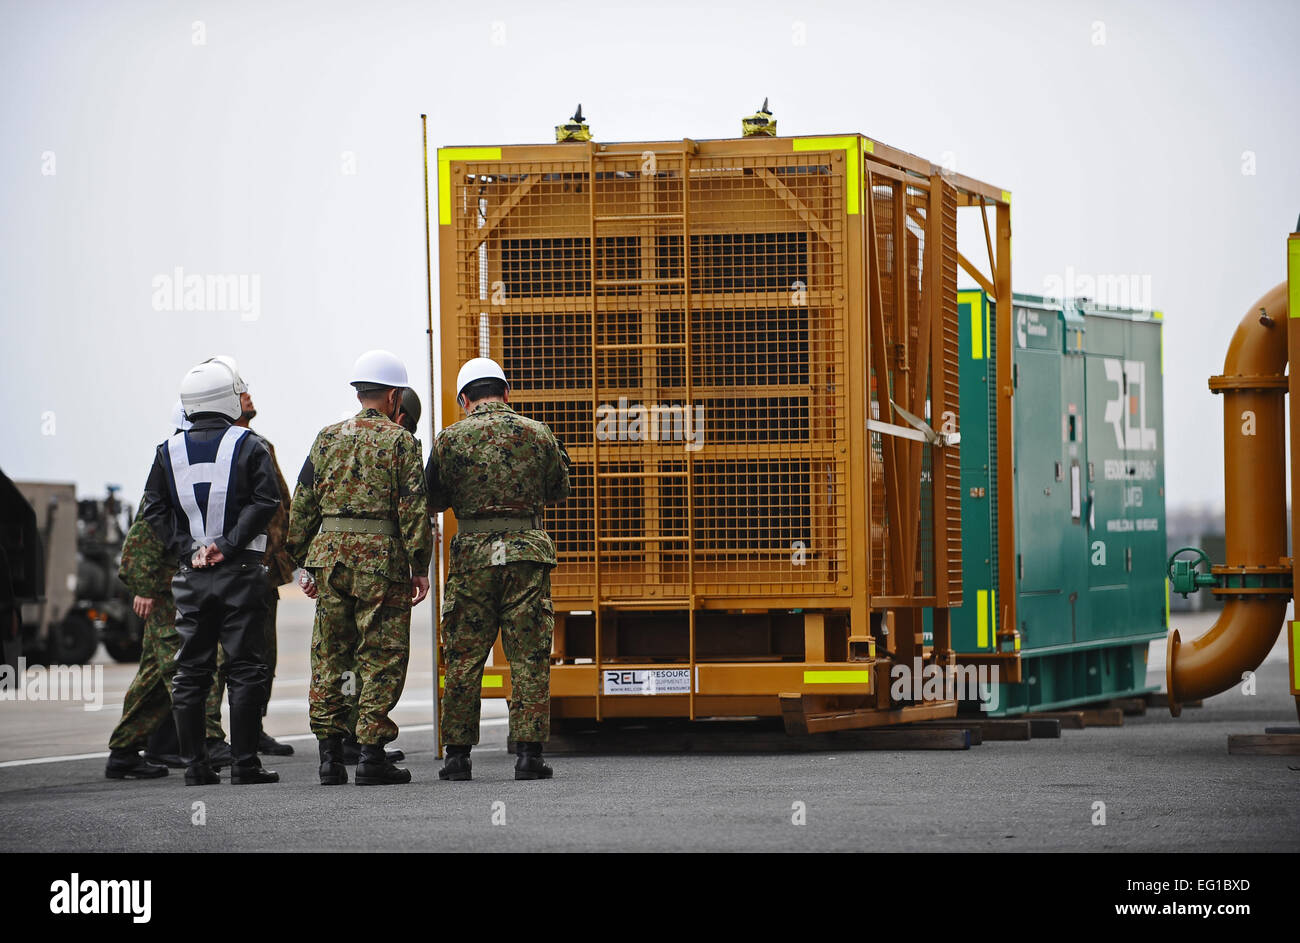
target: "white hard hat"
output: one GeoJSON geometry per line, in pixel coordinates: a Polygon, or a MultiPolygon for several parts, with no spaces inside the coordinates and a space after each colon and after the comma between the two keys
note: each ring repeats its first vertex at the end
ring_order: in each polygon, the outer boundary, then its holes
{"type": "Polygon", "coordinates": [[[509,384],[502,368],[495,360],[480,357],[469,360],[461,367],[457,377],[456,392],[458,396],[472,382],[483,379],[497,379],[504,383],[509,390],[509,384]]]}
{"type": "Polygon", "coordinates": [[[243,379],[236,362],[234,358],[227,355],[216,355],[205,362],[217,362],[222,364],[229,368],[234,376],[235,391],[239,394],[247,392],[248,388],[246,383],[243,379]]]}
{"type": "Polygon", "coordinates": [[[394,354],[385,350],[371,350],[361,355],[355,363],[350,383],[359,391],[408,387],[407,371],[403,362],[394,354]]]}
{"type": "Polygon", "coordinates": [[[173,407],[171,419],[173,429],[187,431],[192,427],[192,423],[187,419],[182,402],[179,397],[173,407]]]}
{"type": "Polygon", "coordinates": [[[192,368],[183,378],[180,388],[180,397],[183,408],[188,418],[203,413],[217,413],[236,421],[242,414],[241,399],[235,388],[235,375],[229,367],[220,362],[206,361],[192,368]]]}

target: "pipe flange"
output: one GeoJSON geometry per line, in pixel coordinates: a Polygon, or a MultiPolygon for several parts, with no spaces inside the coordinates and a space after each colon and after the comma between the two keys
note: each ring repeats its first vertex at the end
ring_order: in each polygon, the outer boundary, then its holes
{"type": "Polygon", "coordinates": [[[1209,379],[1209,387],[1212,392],[1232,391],[1271,390],[1286,391],[1289,387],[1289,381],[1287,375],[1258,375],[1214,376],[1209,379]]]}

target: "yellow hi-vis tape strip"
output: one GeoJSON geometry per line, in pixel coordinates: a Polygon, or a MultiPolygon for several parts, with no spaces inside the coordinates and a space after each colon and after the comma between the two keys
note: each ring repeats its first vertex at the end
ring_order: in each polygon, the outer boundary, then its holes
{"type": "Polygon", "coordinates": [[[957,292],[959,305],[966,304],[970,306],[970,320],[972,336],[971,341],[972,359],[976,360],[983,359],[986,346],[984,333],[983,300],[983,292],[976,290],[965,290],[957,292]]]}
{"type": "Polygon", "coordinates": [[[437,151],[439,221],[439,225],[449,225],[451,221],[451,205],[450,162],[458,160],[501,160],[501,151],[500,147],[466,147],[464,148],[442,148],[437,151]]]}
{"type": "Polygon", "coordinates": [[[1300,696],[1300,622],[1292,621],[1291,626],[1291,663],[1293,676],[1292,681],[1292,693],[1300,696]]]}
{"type": "Polygon", "coordinates": [[[1290,318],[1300,318],[1300,236],[1293,235],[1288,240],[1287,261],[1288,283],[1288,302],[1290,318]]]}
{"type": "Polygon", "coordinates": [[[988,598],[989,592],[985,590],[977,590],[977,647],[983,649],[989,646],[989,619],[988,598]]]}
{"type": "MultiPolygon", "coordinates": [[[[504,684],[504,679],[502,675],[490,675],[486,674],[482,677],[481,687],[486,688],[503,688],[504,684]]],[[[439,677],[439,689],[445,688],[445,676],[439,677]]]]}
{"type": "Polygon", "coordinates": [[[1165,580],[1165,627],[1168,628],[1170,621],[1170,582],[1167,577],[1165,580]]]}
{"type": "Polygon", "coordinates": [[[803,674],[803,684],[869,684],[871,675],[870,670],[836,670],[810,671],[806,670],[803,674]]]}
{"type": "Polygon", "coordinates": [[[797,138],[792,140],[792,149],[797,152],[802,151],[820,151],[841,149],[845,151],[846,169],[846,194],[845,205],[847,214],[855,215],[859,213],[861,182],[861,151],[858,137],[826,137],[824,138],[797,138]]]}

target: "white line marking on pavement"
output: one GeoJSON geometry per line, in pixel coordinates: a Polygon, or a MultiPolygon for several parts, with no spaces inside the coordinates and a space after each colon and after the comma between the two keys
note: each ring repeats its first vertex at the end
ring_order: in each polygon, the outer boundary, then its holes
{"type": "MultiPolygon", "coordinates": [[[[41,757],[0,762],[0,768],[7,768],[94,759],[106,759],[110,754],[106,752],[41,757]]],[[[317,739],[314,733],[290,735],[275,737],[282,742],[301,741],[317,739]]],[[[409,725],[402,728],[402,733],[430,732],[434,729],[432,723],[421,725],[409,725]]],[[[480,727],[491,727],[508,725],[508,718],[488,718],[480,721],[480,727]]]]}

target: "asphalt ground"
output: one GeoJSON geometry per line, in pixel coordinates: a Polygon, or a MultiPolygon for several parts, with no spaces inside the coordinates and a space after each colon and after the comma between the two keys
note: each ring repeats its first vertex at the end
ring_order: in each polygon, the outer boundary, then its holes
{"type": "MultiPolygon", "coordinates": [[[[1173,720],[1161,709],[1125,719],[1124,727],[1063,731],[1060,740],[988,742],[967,751],[841,752],[818,754],[555,757],[555,780],[515,783],[505,745],[504,704],[486,701],[483,743],[475,752],[472,783],[439,782],[431,732],[432,669],[428,604],[415,610],[411,675],[396,714],[414,782],[396,787],[320,787],[306,716],[307,650],[312,609],[306,599],[286,598],[280,608],[280,666],[266,726],[269,732],[296,745],[295,757],[267,759],[283,782],[265,786],[185,787],[178,771],[157,781],[108,781],[103,774],[105,747],[135,666],[111,664],[100,654],[105,686],[102,710],[60,701],[0,701],[0,851],[764,851],[1112,851],[1300,851],[1300,757],[1228,756],[1229,733],[1262,733],[1265,726],[1297,724],[1281,644],[1259,670],[1253,696],[1234,688],[1173,720]]],[[[1197,614],[1174,619],[1186,639],[1201,634],[1214,617],[1197,614]]],[[[1162,680],[1163,646],[1153,645],[1149,667],[1153,684],[1162,680]]]]}

